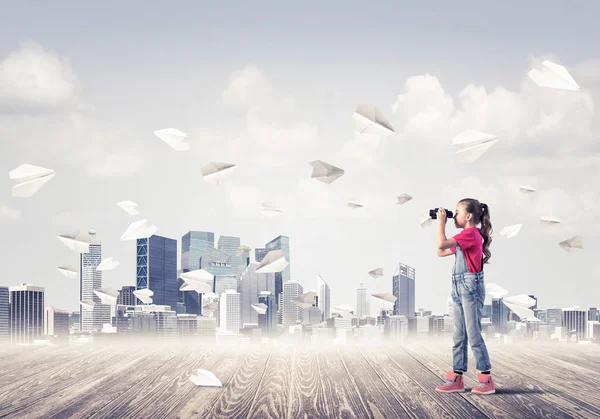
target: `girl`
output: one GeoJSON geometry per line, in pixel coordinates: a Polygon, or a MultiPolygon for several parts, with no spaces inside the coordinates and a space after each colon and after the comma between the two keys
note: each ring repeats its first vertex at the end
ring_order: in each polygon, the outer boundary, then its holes
{"type": "Polygon", "coordinates": [[[437,213],[438,223],[438,256],[443,257],[455,254],[452,279],[453,319],[454,326],[453,335],[453,371],[446,374],[445,384],[436,387],[437,392],[465,392],[462,374],[467,371],[467,358],[469,341],[475,357],[479,384],[471,390],[472,394],[491,394],[495,392],[494,382],[490,374],[491,365],[486,345],[481,333],[481,319],[485,296],[483,265],[488,262],[491,256],[490,249],[492,228],[488,206],[475,199],[467,198],[458,202],[455,210],[454,223],[456,227],[464,230],[450,239],[446,239],[445,228],[447,218],[445,210],[441,206],[437,213]],[[481,229],[476,227],[481,223],[481,229]]]}

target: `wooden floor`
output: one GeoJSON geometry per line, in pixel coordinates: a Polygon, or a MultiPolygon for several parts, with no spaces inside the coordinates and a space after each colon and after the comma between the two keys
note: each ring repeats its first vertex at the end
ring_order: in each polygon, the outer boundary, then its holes
{"type": "MultiPolygon", "coordinates": [[[[434,391],[445,372],[451,368],[451,343],[388,345],[384,347],[350,346],[256,346],[225,348],[207,346],[107,345],[35,346],[15,348],[0,348],[0,417],[81,418],[86,417],[185,418],[189,417],[258,418],[388,418],[542,418],[600,418],[600,345],[548,344],[539,346],[488,344],[497,390],[495,395],[479,396],[468,393],[441,394],[434,391]],[[195,387],[187,378],[199,368],[211,370],[224,383],[222,388],[195,387]]],[[[473,360],[465,377],[467,390],[476,384],[473,360]]]]}

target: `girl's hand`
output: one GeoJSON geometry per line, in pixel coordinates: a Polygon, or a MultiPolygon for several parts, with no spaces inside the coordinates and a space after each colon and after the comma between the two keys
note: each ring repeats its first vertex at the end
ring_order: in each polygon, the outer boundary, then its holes
{"type": "Polygon", "coordinates": [[[443,207],[439,207],[438,210],[437,214],[438,222],[441,225],[445,225],[447,221],[447,217],[445,209],[443,207]]]}

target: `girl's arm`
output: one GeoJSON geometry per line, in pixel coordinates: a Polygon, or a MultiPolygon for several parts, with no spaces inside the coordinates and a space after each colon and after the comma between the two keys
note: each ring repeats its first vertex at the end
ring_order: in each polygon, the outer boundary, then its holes
{"type": "Polygon", "coordinates": [[[447,239],[445,231],[446,221],[446,217],[445,210],[441,209],[438,212],[438,256],[446,256],[449,254],[441,255],[440,252],[443,251],[448,250],[457,246],[457,241],[453,238],[447,239]]]}
{"type": "Polygon", "coordinates": [[[439,257],[444,257],[448,256],[453,255],[453,253],[451,249],[447,249],[443,250],[438,249],[437,253],[439,257]]]}

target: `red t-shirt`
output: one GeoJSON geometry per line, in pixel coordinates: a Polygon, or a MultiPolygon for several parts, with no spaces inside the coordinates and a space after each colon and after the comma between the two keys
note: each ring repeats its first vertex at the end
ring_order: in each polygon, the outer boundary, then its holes
{"type": "MultiPolygon", "coordinates": [[[[483,241],[479,228],[475,227],[462,229],[464,230],[453,237],[461,248],[464,254],[467,263],[468,271],[475,273],[482,271],[483,241]]],[[[456,248],[451,248],[452,253],[456,252],[456,248]]]]}

